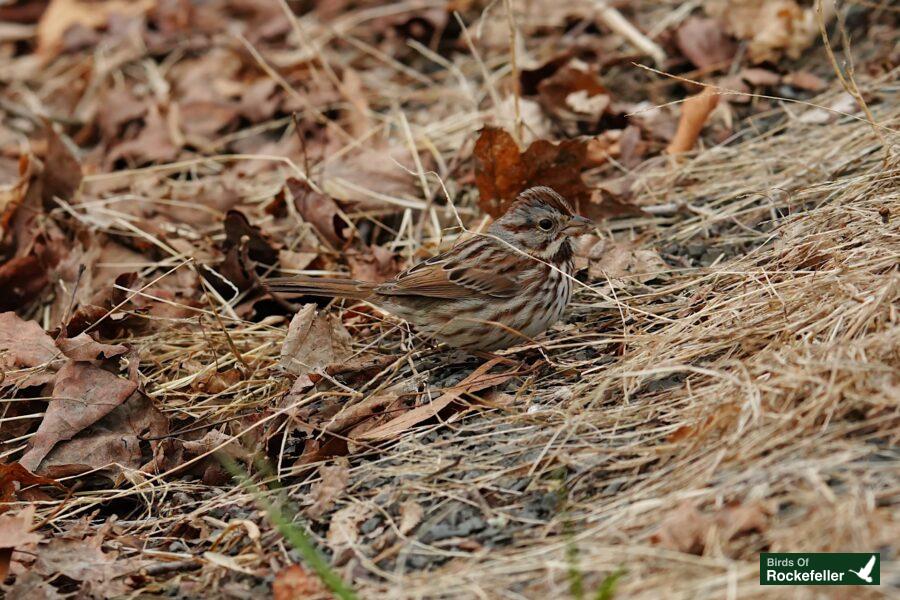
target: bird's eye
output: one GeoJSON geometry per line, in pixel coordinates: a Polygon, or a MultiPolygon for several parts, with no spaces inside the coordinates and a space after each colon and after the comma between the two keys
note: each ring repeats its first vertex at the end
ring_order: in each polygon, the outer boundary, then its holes
{"type": "Polygon", "coordinates": [[[538,227],[544,231],[548,231],[552,229],[553,225],[553,221],[548,218],[543,218],[538,223],[538,227]]]}

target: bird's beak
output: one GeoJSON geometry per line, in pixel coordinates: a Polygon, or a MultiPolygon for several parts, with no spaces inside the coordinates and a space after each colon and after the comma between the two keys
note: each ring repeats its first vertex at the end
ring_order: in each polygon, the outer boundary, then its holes
{"type": "Polygon", "coordinates": [[[579,215],[571,217],[563,231],[569,235],[580,235],[588,233],[594,230],[595,224],[591,220],[579,215]]]}

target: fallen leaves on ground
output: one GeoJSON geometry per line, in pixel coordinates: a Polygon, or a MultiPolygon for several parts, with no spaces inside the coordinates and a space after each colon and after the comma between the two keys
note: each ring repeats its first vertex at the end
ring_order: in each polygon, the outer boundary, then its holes
{"type": "Polygon", "coordinates": [[[72,27],[78,25],[90,28],[97,28],[105,24],[112,15],[128,16],[143,14],[155,4],[155,0],[104,0],[100,3],[83,0],[51,0],[37,27],[37,52],[46,59],[52,58],[59,49],[62,43],[63,35],[72,27]]]}
{"type": "Polygon", "coordinates": [[[702,554],[710,541],[716,539],[724,543],[738,536],[752,532],[765,532],[772,510],[769,505],[761,502],[748,502],[729,505],[718,510],[711,514],[698,510],[692,503],[685,503],[670,512],[660,525],[659,530],[651,537],[654,543],[670,550],[698,555],[702,554]]]}
{"type": "Polygon", "coordinates": [[[168,419],[155,407],[150,399],[141,394],[133,394],[120,405],[69,440],[58,443],[41,462],[40,471],[50,476],[58,478],[73,476],[89,470],[108,469],[107,474],[113,479],[123,470],[137,470],[150,459],[156,440],[168,433],[168,419]],[[151,438],[151,442],[142,442],[146,438],[151,438]],[[146,453],[141,444],[147,444],[146,453]]]}
{"type": "Polygon", "coordinates": [[[305,304],[292,319],[282,347],[280,365],[286,371],[300,377],[323,373],[328,366],[342,362],[350,356],[350,336],[337,316],[331,313],[319,314],[315,304],[305,304]]]}
{"type": "Polygon", "coordinates": [[[57,340],[56,345],[64,355],[73,360],[78,361],[91,361],[105,358],[108,359],[125,353],[129,350],[125,345],[119,344],[107,344],[99,342],[86,333],[83,332],[72,338],[61,338],[57,340]]]}
{"type": "Polygon", "coordinates": [[[9,504],[15,501],[21,489],[28,486],[39,486],[50,485],[61,489],[65,487],[54,479],[34,474],[17,462],[10,463],[0,463],[0,514],[9,508],[9,504]]]}
{"type": "Polygon", "coordinates": [[[32,531],[35,511],[34,505],[26,505],[21,511],[14,515],[0,514],[0,584],[5,579],[9,571],[12,554],[17,548],[33,546],[42,540],[42,536],[32,531]]]}
{"type": "Polygon", "coordinates": [[[280,570],[275,576],[272,586],[273,600],[296,600],[314,597],[325,593],[326,589],[319,578],[307,569],[297,564],[293,564],[280,570]]]}
{"type": "Polygon", "coordinates": [[[619,287],[629,282],[645,283],[662,276],[671,269],[654,249],[644,247],[639,241],[620,241],[587,237],[583,241],[576,255],[576,265],[589,267],[589,277],[604,280],[609,279],[615,287],[619,287]]]}
{"type": "Polygon", "coordinates": [[[132,587],[125,580],[126,576],[137,571],[145,561],[136,558],[120,559],[118,551],[105,552],[102,548],[102,539],[104,534],[101,532],[86,539],[56,538],[40,549],[32,569],[49,580],[62,576],[78,582],[83,582],[95,597],[121,597],[126,595],[132,587]]]}
{"type": "Polygon", "coordinates": [[[5,380],[0,379],[0,385],[10,385],[14,384],[24,386],[46,383],[47,377],[42,374],[32,374],[26,373],[15,375],[8,373],[13,370],[34,368],[50,362],[56,357],[58,351],[52,339],[39,324],[33,321],[25,321],[13,312],[0,313],[0,369],[6,376],[5,380]]]}
{"type": "MultiPolygon", "coordinates": [[[[815,6],[802,7],[794,0],[705,0],[704,7],[708,15],[721,19],[725,24],[726,30],[737,38],[748,41],[748,52],[752,62],[759,63],[769,61],[775,62],[784,54],[793,59],[799,58],[802,52],[812,44],[819,34],[819,24],[815,6]]],[[[826,25],[834,13],[834,3],[826,0],[823,4],[823,13],[826,25]]]]}
{"type": "Polygon", "coordinates": [[[29,448],[19,462],[30,470],[35,470],[57,443],[71,439],[82,430],[96,422],[125,401],[138,388],[136,382],[120,378],[112,373],[89,363],[70,361],[63,366],[57,374],[50,403],[34,437],[30,441],[29,448]]]}
{"type": "Polygon", "coordinates": [[[675,39],[680,50],[691,62],[696,67],[702,69],[717,68],[721,69],[726,68],[735,55],[736,45],[732,39],[725,34],[720,20],[693,16],[686,19],[676,31],[675,39]]]}

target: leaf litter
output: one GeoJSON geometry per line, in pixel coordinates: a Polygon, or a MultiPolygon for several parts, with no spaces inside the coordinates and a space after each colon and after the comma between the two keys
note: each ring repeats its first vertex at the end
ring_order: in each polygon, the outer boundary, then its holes
{"type": "Polygon", "coordinates": [[[870,6],[824,8],[824,25],[850,28],[855,78],[884,138],[863,121],[858,100],[835,82],[813,6],[790,1],[696,3],[691,12],[648,2],[592,12],[571,3],[516,3],[510,20],[502,3],[460,2],[383,7],[353,0],[324,3],[27,1],[0,7],[2,20],[25,26],[13,41],[0,39],[0,264],[0,512],[21,552],[0,548],[9,572],[2,584],[7,596],[262,595],[328,594],[215,457],[229,455],[260,481],[277,481],[302,510],[295,520],[363,597],[501,596],[556,597],[566,594],[567,547],[576,545],[583,582],[597,585],[624,563],[620,595],[752,594],[759,550],[896,548],[896,379],[896,158],[884,145],[897,128],[895,18],[870,6]],[[519,191],[536,184],[555,186],[601,225],[579,245],[577,294],[570,312],[540,342],[477,362],[428,345],[400,322],[363,303],[311,299],[296,307],[265,293],[258,284],[269,276],[300,274],[381,281],[440,250],[499,215],[519,191]],[[664,49],[664,77],[633,66],[659,57],[646,40],[664,49]]]}

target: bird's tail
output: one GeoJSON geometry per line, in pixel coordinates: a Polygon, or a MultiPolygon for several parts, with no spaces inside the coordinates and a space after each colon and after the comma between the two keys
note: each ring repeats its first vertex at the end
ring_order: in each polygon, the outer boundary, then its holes
{"type": "Polygon", "coordinates": [[[264,281],[265,287],[272,292],[283,293],[293,295],[309,295],[331,297],[340,297],[353,299],[366,300],[372,295],[375,284],[349,279],[325,278],[299,276],[295,277],[275,278],[264,281]]]}

